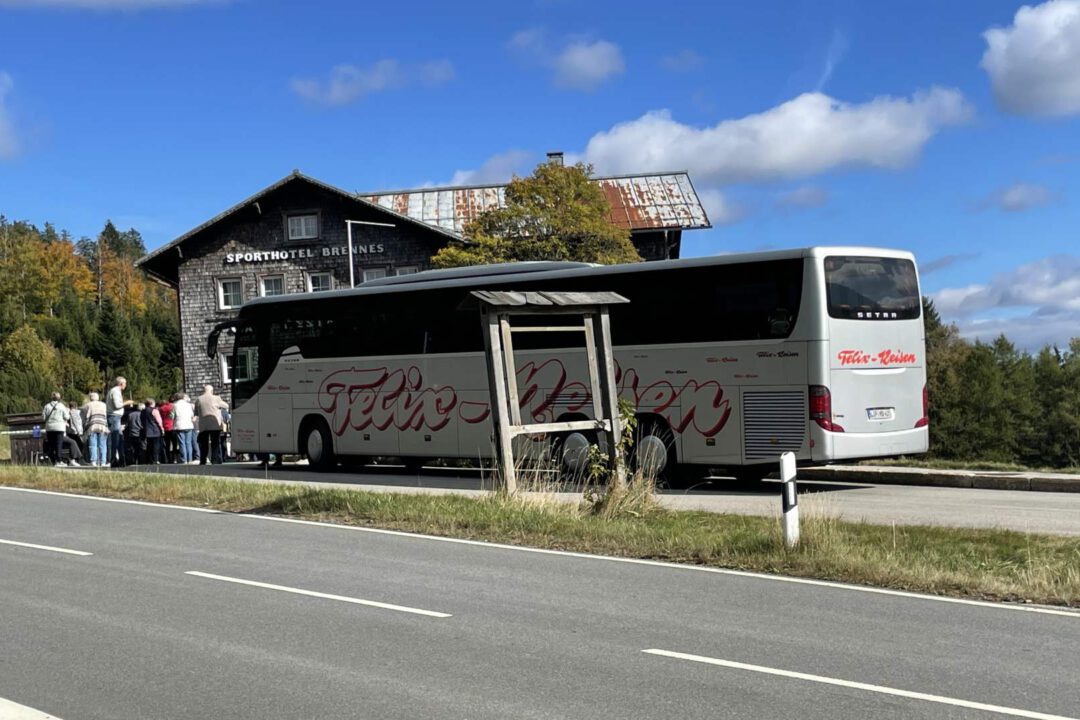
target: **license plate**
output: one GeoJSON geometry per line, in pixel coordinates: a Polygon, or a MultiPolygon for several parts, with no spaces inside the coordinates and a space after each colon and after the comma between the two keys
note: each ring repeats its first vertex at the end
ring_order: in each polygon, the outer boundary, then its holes
{"type": "Polygon", "coordinates": [[[887,408],[867,408],[867,414],[869,421],[886,421],[893,420],[895,415],[894,408],[889,407],[887,408]]]}

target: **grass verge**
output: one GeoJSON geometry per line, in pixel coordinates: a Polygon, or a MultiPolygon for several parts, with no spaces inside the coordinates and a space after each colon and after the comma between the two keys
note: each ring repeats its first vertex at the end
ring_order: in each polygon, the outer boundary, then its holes
{"type": "Polygon", "coordinates": [[[322,489],[186,476],[0,467],[0,484],[6,485],[292,517],[497,542],[800,576],[955,596],[1080,606],[1080,538],[1024,534],[1010,531],[927,527],[894,527],[847,522],[828,517],[804,517],[800,547],[786,551],[776,519],[652,508],[648,512],[604,517],[571,505],[531,503],[494,494],[480,499],[460,496],[385,494],[343,489],[322,489]]]}

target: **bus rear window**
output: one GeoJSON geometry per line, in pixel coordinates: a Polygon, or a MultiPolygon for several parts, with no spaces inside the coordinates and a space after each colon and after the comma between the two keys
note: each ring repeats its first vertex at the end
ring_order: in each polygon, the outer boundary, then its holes
{"type": "Polygon", "coordinates": [[[911,260],[892,258],[845,256],[831,256],[824,259],[828,310],[830,317],[844,319],[887,320],[912,319],[920,317],[921,306],[914,264],[911,260]]]}

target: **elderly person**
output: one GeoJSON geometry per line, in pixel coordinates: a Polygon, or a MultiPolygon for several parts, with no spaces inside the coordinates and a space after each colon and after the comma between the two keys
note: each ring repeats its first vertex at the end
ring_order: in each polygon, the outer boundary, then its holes
{"type": "Polygon", "coordinates": [[[123,392],[127,385],[126,378],[118,376],[113,387],[108,391],[106,401],[108,426],[109,430],[108,451],[108,462],[115,467],[123,466],[125,462],[125,455],[124,438],[121,430],[124,414],[124,403],[123,392]]]}
{"type": "Polygon", "coordinates": [[[84,420],[82,412],[80,408],[79,399],[76,397],[71,400],[69,407],[70,417],[66,433],[67,438],[77,447],[79,451],[78,455],[80,460],[86,456],[86,447],[85,443],[84,420]]]}
{"type": "Polygon", "coordinates": [[[44,406],[42,413],[47,439],[46,449],[48,456],[57,467],[63,466],[62,457],[62,445],[70,418],[70,412],[65,404],[61,400],[60,392],[53,392],[49,403],[44,406]]]}
{"type": "Polygon", "coordinates": [[[160,464],[163,450],[164,424],[154,398],[146,398],[142,412],[142,420],[143,434],[146,444],[146,456],[145,461],[149,464],[160,464]]]}
{"type": "Polygon", "coordinates": [[[98,392],[91,392],[89,396],[89,402],[84,406],[83,411],[85,415],[85,423],[89,447],[91,465],[95,467],[103,467],[108,464],[107,443],[109,432],[106,404],[100,400],[98,392]]]}
{"type": "Polygon", "coordinates": [[[222,464],[221,433],[224,423],[222,411],[228,410],[228,406],[223,399],[213,393],[213,387],[209,384],[204,386],[204,392],[195,400],[195,409],[198,420],[198,441],[201,458],[199,463],[204,465],[211,461],[215,464],[222,464]]]}
{"type": "Polygon", "coordinates": [[[194,460],[194,429],[195,409],[186,394],[177,394],[172,401],[172,409],[173,429],[176,434],[179,444],[179,455],[181,463],[186,464],[194,460]]]}

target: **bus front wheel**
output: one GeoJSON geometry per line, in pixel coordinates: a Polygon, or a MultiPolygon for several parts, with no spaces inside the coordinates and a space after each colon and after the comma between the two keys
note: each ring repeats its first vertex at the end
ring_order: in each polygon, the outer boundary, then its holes
{"type": "Polygon", "coordinates": [[[329,430],[324,421],[320,420],[315,420],[305,424],[304,429],[301,434],[303,451],[307,456],[310,466],[321,471],[332,469],[337,463],[334,453],[332,437],[329,430]]]}

